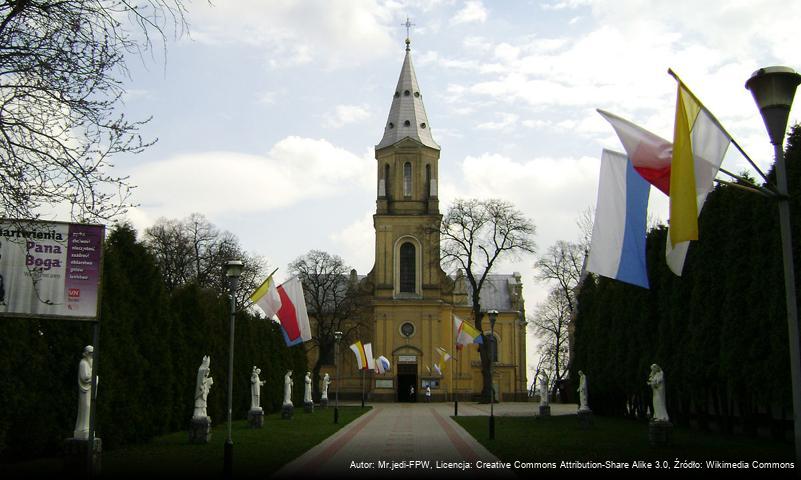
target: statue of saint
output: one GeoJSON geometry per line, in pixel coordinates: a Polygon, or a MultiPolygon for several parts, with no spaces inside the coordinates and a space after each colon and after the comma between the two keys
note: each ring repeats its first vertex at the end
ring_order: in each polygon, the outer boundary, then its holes
{"type": "Polygon", "coordinates": [[[545,374],[540,375],[540,384],[539,388],[540,398],[540,406],[549,406],[549,401],[548,380],[545,374]]]}
{"type": "Polygon", "coordinates": [[[285,375],[284,384],[284,393],[283,406],[293,406],[293,403],[291,399],[292,395],[292,388],[293,382],[291,377],[292,375],[292,370],[288,370],[285,375]]]}
{"type": "Polygon", "coordinates": [[[328,389],[331,382],[330,377],[328,373],[325,373],[322,383],[322,394],[321,399],[324,400],[328,400],[328,389]]]}
{"type": "Polygon", "coordinates": [[[652,420],[668,422],[669,418],[666,409],[664,372],[657,364],[652,364],[649,378],[647,384],[652,388],[653,394],[652,400],[653,402],[653,416],[652,420]]]}
{"type": "Polygon", "coordinates": [[[579,411],[586,411],[590,410],[588,406],[588,389],[586,375],[579,369],[579,377],[580,377],[578,390],[580,403],[579,407],[579,411]]]}
{"type": "Polygon", "coordinates": [[[89,345],[83,349],[82,357],[79,363],[78,374],[78,387],[79,391],[78,402],[78,413],[73,436],[75,439],[88,440],[89,436],[90,418],[91,396],[93,365],[93,346],[89,345]]]}
{"type": "Polygon", "coordinates": [[[259,377],[261,370],[255,366],[253,368],[251,378],[251,410],[261,410],[260,403],[260,392],[261,386],[265,385],[265,381],[261,381],[259,377]]]}
{"type": "Polygon", "coordinates": [[[210,370],[210,356],[204,356],[201,364],[198,370],[197,375],[193,418],[203,418],[207,417],[207,397],[211,387],[213,384],[213,378],[209,376],[210,370]]]}
{"type": "Polygon", "coordinates": [[[311,373],[307,371],[305,378],[304,403],[305,404],[313,403],[312,397],[311,380],[311,373]]]}

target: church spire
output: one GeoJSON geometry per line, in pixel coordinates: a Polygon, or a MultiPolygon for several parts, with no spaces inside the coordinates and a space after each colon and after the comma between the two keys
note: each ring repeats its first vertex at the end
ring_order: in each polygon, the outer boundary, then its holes
{"type": "Polygon", "coordinates": [[[390,146],[408,137],[419,142],[425,146],[439,150],[439,146],[432,137],[416,76],[411,60],[410,41],[408,37],[408,30],[411,25],[408,19],[404,25],[407,27],[406,52],[399,79],[396,87],[383,137],[377,146],[376,150],[390,146]]]}

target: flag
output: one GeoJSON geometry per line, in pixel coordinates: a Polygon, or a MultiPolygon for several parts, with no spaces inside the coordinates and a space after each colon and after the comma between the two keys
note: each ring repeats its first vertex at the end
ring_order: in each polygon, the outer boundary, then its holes
{"type": "Polygon", "coordinates": [[[670,239],[672,248],[683,242],[698,239],[698,216],[706,196],[713,187],[713,181],[719,169],[731,139],[712,115],[679,80],[677,90],[676,113],[674,128],[674,145],[671,168],[670,183],[670,239]]]}
{"type": "Polygon", "coordinates": [[[437,347],[436,350],[439,355],[440,355],[442,364],[443,363],[448,361],[452,358],[450,354],[448,354],[446,350],[442,347],[437,347]]]}
{"type": "Polygon", "coordinates": [[[256,290],[249,298],[253,302],[262,309],[267,317],[269,318],[274,317],[281,307],[281,300],[277,290],[273,276],[277,268],[256,290]]]}
{"type": "Polygon", "coordinates": [[[454,317],[454,327],[456,334],[456,348],[459,349],[466,345],[473,343],[479,344],[483,343],[482,335],[476,328],[466,322],[455,316],[454,317]]]}
{"type": "Polygon", "coordinates": [[[367,359],[364,347],[361,342],[362,341],[358,341],[349,347],[354,353],[356,357],[357,365],[357,370],[361,370],[367,366],[367,359]]]}
{"type": "Polygon", "coordinates": [[[281,303],[280,309],[276,313],[281,324],[283,336],[287,346],[291,346],[311,340],[311,332],[302,285],[300,280],[296,275],[289,280],[280,285],[277,290],[281,303]]]}
{"type": "MultiPolygon", "coordinates": [[[[673,144],[662,138],[630,122],[605,111],[597,110],[615,129],[636,171],[650,183],[667,195],[670,195],[671,164],[673,157],[673,144]]],[[[696,178],[697,214],[699,214],[707,195],[711,189],[713,180],[716,175],[728,144],[720,152],[720,161],[710,163],[697,157],[694,158],[694,169],[696,178]]],[[[669,233],[666,244],[666,263],[674,274],[680,276],[689,246],[689,241],[674,245],[671,240],[672,233],[669,233]]],[[[723,132],[709,112],[703,109],[704,118],[710,120],[723,132]]],[[[726,135],[727,143],[731,139],[726,135]]]]}
{"type": "Polygon", "coordinates": [[[387,358],[383,356],[379,356],[376,360],[376,368],[378,372],[382,374],[390,371],[391,365],[387,358]]]}
{"type": "Polygon", "coordinates": [[[434,363],[433,366],[434,370],[436,371],[437,375],[442,376],[442,372],[440,366],[436,363],[434,363]]]}
{"type": "Polygon", "coordinates": [[[365,358],[367,363],[365,368],[369,370],[374,370],[375,366],[371,343],[365,343],[364,346],[364,350],[365,358]]]}
{"type": "Polygon", "coordinates": [[[669,195],[671,164],[673,147],[672,143],[620,117],[599,109],[598,111],[614,128],[635,170],[646,180],[667,195],[669,195]]]}
{"type": "Polygon", "coordinates": [[[425,367],[427,370],[428,374],[431,374],[431,368],[429,367],[427,366],[429,365],[425,365],[425,367]]]}
{"type": "Polygon", "coordinates": [[[650,188],[649,184],[636,172],[631,161],[624,154],[604,149],[602,154],[597,203],[587,270],[601,275],[645,288],[649,288],[645,257],[647,210],[650,188]]]}

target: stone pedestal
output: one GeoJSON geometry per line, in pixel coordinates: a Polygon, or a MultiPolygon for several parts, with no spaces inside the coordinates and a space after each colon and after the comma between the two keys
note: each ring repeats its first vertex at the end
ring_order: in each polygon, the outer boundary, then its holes
{"type": "Polygon", "coordinates": [[[101,468],[102,441],[100,438],[95,438],[90,461],[88,456],[89,440],[69,438],[64,441],[64,450],[63,465],[64,473],[67,478],[86,478],[96,476],[100,474],[101,468]]]}
{"type": "Polygon", "coordinates": [[[579,425],[581,429],[589,429],[593,424],[593,413],[589,408],[584,410],[579,410],[577,414],[579,421],[579,425]]]}
{"type": "Polygon", "coordinates": [[[327,408],[328,406],[328,398],[322,398],[320,402],[320,407],[323,408],[327,408]]]}
{"type": "Polygon", "coordinates": [[[250,428],[259,429],[263,427],[264,418],[264,414],[263,409],[259,408],[257,409],[253,409],[249,410],[248,415],[248,421],[250,428]]]}
{"type": "Polygon", "coordinates": [[[211,431],[211,418],[207,416],[205,417],[193,417],[190,422],[189,437],[189,442],[195,444],[209,443],[212,434],[211,431]]]}
{"type": "Polygon", "coordinates": [[[657,447],[663,447],[671,444],[672,440],[672,433],[673,425],[669,421],[651,420],[649,423],[649,441],[652,446],[657,447]]]}
{"type": "Polygon", "coordinates": [[[314,409],[314,403],[312,402],[305,402],[304,405],[304,411],[307,413],[313,413],[314,409]]]}
{"type": "Polygon", "coordinates": [[[292,406],[294,405],[286,404],[282,406],[281,414],[281,418],[283,419],[287,419],[287,420],[292,418],[294,411],[294,407],[292,406]]]}
{"type": "Polygon", "coordinates": [[[547,417],[551,415],[551,410],[549,405],[540,405],[539,408],[539,416],[543,417],[547,417]]]}

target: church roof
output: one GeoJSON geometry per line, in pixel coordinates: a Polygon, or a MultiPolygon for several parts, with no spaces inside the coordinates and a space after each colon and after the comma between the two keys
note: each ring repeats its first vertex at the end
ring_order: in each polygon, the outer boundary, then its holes
{"type": "MultiPolygon", "coordinates": [[[[504,311],[516,311],[518,307],[515,306],[518,293],[517,287],[521,282],[520,273],[513,274],[489,274],[481,290],[480,297],[480,304],[483,311],[493,310],[504,311]]],[[[468,287],[467,292],[467,303],[472,305],[472,291],[468,287]]]]}
{"type": "Polygon", "coordinates": [[[433,139],[425,110],[423,104],[422,95],[419,88],[411,58],[410,41],[406,38],[406,53],[398,82],[393,95],[393,99],[382,139],[376,146],[376,150],[390,146],[408,137],[419,142],[424,145],[439,151],[440,147],[433,139]]]}

